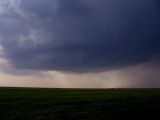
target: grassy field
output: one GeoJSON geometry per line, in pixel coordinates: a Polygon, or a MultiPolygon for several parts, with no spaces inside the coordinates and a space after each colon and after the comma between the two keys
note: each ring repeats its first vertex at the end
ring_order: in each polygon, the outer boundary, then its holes
{"type": "Polygon", "coordinates": [[[22,88],[0,88],[0,120],[128,120],[151,119],[160,119],[160,112],[159,114],[160,106],[160,89],[100,89],[102,90],[96,89],[90,89],[92,90],[86,89],[44,89],[22,88]]]}

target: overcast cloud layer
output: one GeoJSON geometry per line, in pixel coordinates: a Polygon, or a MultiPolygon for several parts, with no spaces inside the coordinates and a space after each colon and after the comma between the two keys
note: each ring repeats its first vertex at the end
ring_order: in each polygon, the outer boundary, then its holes
{"type": "Polygon", "coordinates": [[[3,55],[14,67],[20,69],[43,70],[49,70],[71,72],[90,72],[112,70],[118,69],[148,62],[153,56],[157,56],[160,52],[160,5],[158,0],[0,0],[0,42],[4,50],[5,56],[3,55]]]}

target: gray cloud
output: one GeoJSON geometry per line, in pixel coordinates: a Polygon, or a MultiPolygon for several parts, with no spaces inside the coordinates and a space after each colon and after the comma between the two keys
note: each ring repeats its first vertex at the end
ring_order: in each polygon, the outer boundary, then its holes
{"type": "Polygon", "coordinates": [[[4,2],[6,5],[2,4],[0,7],[4,12],[0,13],[0,39],[6,55],[6,57],[15,68],[21,69],[44,70],[51,70],[71,72],[86,72],[101,71],[121,68],[142,63],[150,60],[151,57],[160,53],[160,11],[156,0],[115,0],[111,1],[101,0],[102,1],[94,0],[69,0],[71,1],[63,0],[15,0],[15,2],[8,1],[4,2]]]}
{"type": "Polygon", "coordinates": [[[160,68],[160,64],[159,62],[160,58],[159,56],[157,57],[153,57],[151,61],[144,63],[143,63],[139,65],[126,68],[122,70],[120,70],[118,74],[119,74],[120,81],[125,81],[129,83],[127,86],[127,87],[142,88],[159,88],[160,84],[160,80],[159,82],[160,76],[159,72],[160,68]]]}

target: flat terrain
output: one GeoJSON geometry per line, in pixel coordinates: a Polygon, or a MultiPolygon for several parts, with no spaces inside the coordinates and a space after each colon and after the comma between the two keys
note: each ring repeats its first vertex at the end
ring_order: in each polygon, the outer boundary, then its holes
{"type": "Polygon", "coordinates": [[[0,120],[124,120],[155,119],[155,116],[157,120],[160,119],[160,89],[45,89],[23,88],[0,88],[0,120]]]}

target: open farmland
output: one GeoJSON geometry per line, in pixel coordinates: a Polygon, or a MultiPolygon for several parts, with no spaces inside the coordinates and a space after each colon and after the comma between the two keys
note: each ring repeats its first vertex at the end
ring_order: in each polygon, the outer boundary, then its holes
{"type": "Polygon", "coordinates": [[[154,119],[155,117],[159,117],[160,103],[160,89],[54,89],[20,88],[0,88],[0,120],[122,120],[126,119],[130,120],[141,119],[154,119]]]}

